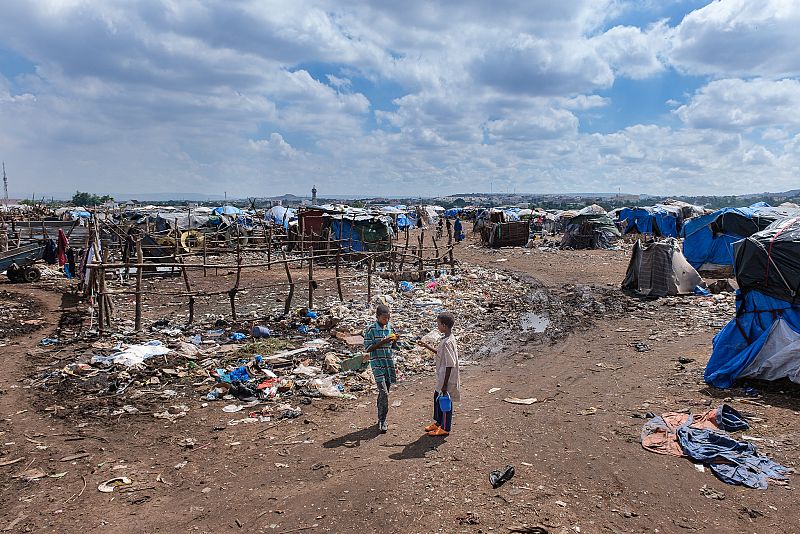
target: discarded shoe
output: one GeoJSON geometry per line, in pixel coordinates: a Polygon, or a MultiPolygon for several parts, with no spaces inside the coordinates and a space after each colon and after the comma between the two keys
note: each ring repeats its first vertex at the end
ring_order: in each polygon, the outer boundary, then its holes
{"type": "Polygon", "coordinates": [[[489,475],[489,479],[491,484],[493,488],[497,488],[501,486],[513,477],[515,473],[514,465],[508,465],[502,470],[498,470],[492,471],[489,475]]]}

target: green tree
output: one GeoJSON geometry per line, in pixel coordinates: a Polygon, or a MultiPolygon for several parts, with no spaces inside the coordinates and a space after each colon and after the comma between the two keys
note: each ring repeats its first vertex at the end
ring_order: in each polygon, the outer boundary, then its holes
{"type": "Polygon", "coordinates": [[[96,206],[115,199],[109,195],[104,195],[100,196],[86,192],[76,191],[76,194],[72,198],[72,204],[76,206],[96,206]]]}

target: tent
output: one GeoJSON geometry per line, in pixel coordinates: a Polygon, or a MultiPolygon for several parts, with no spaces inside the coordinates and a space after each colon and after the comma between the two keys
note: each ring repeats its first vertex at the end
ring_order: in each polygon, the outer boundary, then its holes
{"type": "Polygon", "coordinates": [[[777,221],[764,230],[734,244],[733,250],[736,267],[737,282],[742,291],[757,290],[766,295],[800,305],[800,217],[793,217],[777,221]]]}
{"type": "Polygon", "coordinates": [[[777,221],[765,230],[737,242],[733,248],[736,277],[740,287],[736,304],[736,316],[714,337],[712,354],[706,367],[704,377],[706,382],[720,388],[731,387],[736,379],[746,377],[773,380],[784,378],[800,383],[800,302],[797,295],[800,288],[800,216],[777,221]]]}
{"type": "Polygon", "coordinates": [[[213,209],[213,213],[220,215],[238,215],[242,213],[242,210],[234,206],[228,205],[223,206],[219,207],[213,209]]]}
{"type": "Polygon", "coordinates": [[[678,230],[683,221],[682,211],[680,207],[667,205],[656,205],[651,207],[643,207],[625,208],[619,211],[619,220],[625,222],[624,233],[652,234],[663,237],[678,237],[678,230]]]}
{"type": "Polygon", "coordinates": [[[373,252],[380,251],[387,251],[391,249],[391,239],[393,235],[388,219],[366,215],[354,216],[336,215],[326,215],[330,220],[331,239],[339,241],[341,248],[356,252],[369,251],[373,252]]]}
{"type": "Polygon", "coordinates": [[[606,213],[598,213],[590,206],[583,209],[576,214],[572,212],[562,212],[561,217],[565,219],[565,229],[560,248],[586,249],[609,248],[620,235],[620,232],[606,213]]]}
{"type": "Polygon", "coordinates": [[[739,208],[723,208],[706,215],[688,220],[680,233],[684,237],[683,252],[689,262],[697,269],[712,269],[722,266],[733,265],[732,248],[733,243],[764,229],[776,220],[797,214],[797,211],[787,207],[754,206],[739,208]]]}
{"type": "Polygon", "coordinates": [[[274,223],[274,224],[281,225],[286,229],[288,229],[290,222],[297,220],[297,213],[294,209],[281,206],[274,206],[265,212],[265,219],[274,223]]]}
{"type": "Polygon", "coordinates": [[[681,252],[677,240],[671,238],[664,241],[642,244],[641,240],[635,243],[622,287],[636,292],[643,295],[657,297],[688,294],[692,294],[696,286],[702,284],[702,279],[695,269],[691,266],[681,252]]]}

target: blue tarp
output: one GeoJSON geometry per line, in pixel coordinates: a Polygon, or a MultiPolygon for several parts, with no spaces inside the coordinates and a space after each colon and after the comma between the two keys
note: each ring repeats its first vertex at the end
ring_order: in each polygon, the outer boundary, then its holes
{"type": "Polygon", "coordinates": [[[222,214],[227,215],[237,215],[242,213],[242,210],[234,206],[228,205],[214,208],[213,213],[218,215],[222,214]]]}
{"type": "Polygon", "coordinates": [[[677,215],[660,206],[646,207],[625,208],[620,211],[619,216],[619,220],[627,222],[622,233],[658,234],[664,237],[678,237],[678,219],[677,215]]]}
{"type": "Polygon", "coordinates": [[[396,220],[398,229],[403,230],[407,228],[411,228],[415,227],[416,223],[416,216],[413,214],[399,214],[396,220]]]}
{"type": "MultiPolygon", "coordinates": [[[[681,235],[685,238],[683,246],[683,253],[692,266],[698,269],[702,265],[706,263],[721,265],[733,265],[732,248],[733,243],[750,235],[760,227],[757,223],[776,219],[783,215],[789,216],[791,210],[771,207],[763,201],[748,207],[736,208],[722,208],[710,214],[688,220],[681,231],[681,235]],[[720,216],[731,213],[754,221],[749,235],[742,235],[730,232],[714,234],[711,226],[720,216]]],[[[739,228],[743,225],[734,225],[733,228],[739,228]]]]}
{"type": "Polygon", "coordinates": [[[362,220],[357,219],[354,225],[352,220],[344,218],[332,218],[330,222],[330,229],[333,238],[341,242],[342,247],[355,252],[368,251],[381,251],[387,249],[390,229],[386,226],[385,222],[370,219],[362,220]]]}
{"type": "Polygon", "coordinates": [[[716,387],[723,388],[731,387],[736,379],[756,357],[766,341],[771,327],[778,318],[782,318],[788,327],[796,332],[800,332],[800,305],[793,305],[789,302],[770,297],[752,289],[745,295],[737,294],[736,306],[737,310],[736,317],[732,320],[714,337],[712,354],[706,367],[704,377],[706,382],[716,387]]]}
{"type": "Polygon", "coordinates": [[[721,265],[732,265],[732,244],[742,238],[741,236],[728,235],[722,234],[714,236],[710,226],[720,214],[735,210],[733,208],[724,208],[709,214],[689,219],[682,228],[681,234],[684,238],[683,247],[683,254],[692,266],[696,269],[707,263],[721,265]]]}
{"type": "Polygon", "coordinates": [[[463,210],[462,208],[453,208],[446,210],[444,214],[446,218],[454,218],[461,214],[463,210]]]}
{"type": "Polygon", "coordinates": [[[281,206],[274,206],[265,213],[265,219],[273,222],[274,224],[283,225],[283,227],[288,229],[289,222],[297,219],[297,213],[294,209],[281,206]]]}
{"type": "Polygon", "coordinates": [[[653,234],[653,217],[650,211],[645,208],[625,208],[620,211],[619,216],[620,221],[627,221],[623,233],[628,233],[653,234]]]}

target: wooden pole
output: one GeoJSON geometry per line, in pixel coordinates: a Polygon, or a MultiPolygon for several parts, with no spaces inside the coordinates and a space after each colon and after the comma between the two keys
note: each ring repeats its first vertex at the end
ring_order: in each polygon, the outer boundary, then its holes
{"type": "Polygon", "coordinates": [[[289,292],[285,304],[284,311],[284,315],[288,315],[291,309],[292,302],[295,286],[293,281],[288,263],[286,260],[286,253],[282,249],[283,262],[289,285],[289,292]]]}
{"type": "Polygon", "coordinates": [[[372,278],[373,262],[372,258],[369,258],[367,264],[367,304],[371,303],[372,299],[371,297],[372,291],[372,278]]]}
{"type": "Polygon", "coordinates": [[[203,276],[206,277],[207,275],[207,238],[209,234],[204,234],[203,239],[203,276]]]}
{"type": "Polygon", "coordinates": [[[446,222],[448,237],[449,258],[451,275],[455,275],[455,268],[453,248],[453,229],[451,223],[449,219],[447,219],[446,222]]]}
{"type": "Polygon", "coordinates": [[[340,248],[337,248],[335,263],[335,275],[338,295],[341,302],[344,302],[339,268],[340,266],[340,260],[341,252],[340,248]]]}
{"type": "Polygon", "coordinates": [[[314,303],[313,295],[315,283],[314,278],[313,268],[314,260],[314,247],[312,242],[309,248],[308,269],[308,306],[309,310],[313,309],[313,301],[314,303]]]}
{"type": "Polygon", "coordinates": [[[141,243],[141,237],[137,235],[136,244],[136,251],[138,267],[137,266],[136,281],[135,310],[135,331],[141,331],[142,325],[142,271],[143,255],[141,243]]]}
{"type": "Polygon", "coordinates": [[[431,237],[434,248],[435,253],[434,262],[434,276],[438,276],[438,260],[439,254],[437,242],[435,237],[432,233],[431,237]]]}
{"type": "Polygon", "coordinates": [[[229,296],[233,321],[237,320],[237,316],[235,306],[235,300],[238,290],[240,282],[242,257],[241,259],[241,250],[240,229],[237,223],[236,230],[236,242],[237,246],[236,250],[237,254],[237,265],[236,276],[234,286],[229,292],[229,296]]]}
{"type": "Polygon", "coordinates": [[[424,229],[422,229],[419,237],[418,258],[418,271],[419,281],[422,282],[424,281],[424,269],[423,258],[424,236],[424,229]]]}
{"type": "Polygon", "coordinates": [[[404,274],[404,269],[405,257],[407,253],[409,247],[409,243],[410,233],[407,226],[405,229],[405,244],[403,252],[401,256],[399,271],[400,271],[400,278],[402,278],[404,274]]]}
{"type": "Polygon", "coordinates": [[[182,273],[187,293],[189,293],[189,313],[188,324],[192,324],[194,315],[194,297],[191,293],[191,289],[187,271],[186,267],[185,267],[183,258],[180,258],[181,268],[182,273]]]}
{"type": "Polygon", "coordinates": [[[269,235],[267,238],[267,269],[272,269],[272,225],[269,228],[269,235]]]}
{"type": "MultiPolygon", "coordinates": [[[[103,306],[106,326],[111,327],[111,320],[113,312],[113,307],[110,296],[106,292],[105,268],[102,269],[101,290],[103,295],[102,304],[103,306]]],[[[103,264],[107,264],[109,251],[104,247],[102,251],[103,264]]]]}

